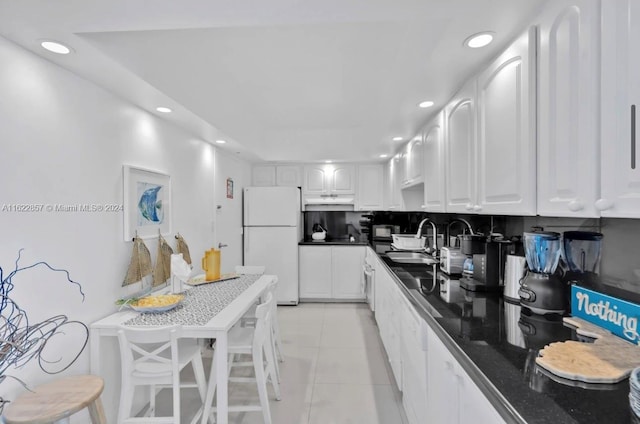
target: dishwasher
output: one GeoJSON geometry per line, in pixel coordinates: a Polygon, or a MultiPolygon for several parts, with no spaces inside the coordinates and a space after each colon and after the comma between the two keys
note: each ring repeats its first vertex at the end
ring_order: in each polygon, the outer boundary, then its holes
{"type": "Polygon", "coordinates": [[[375,264],[373,263],[374,259],[368,255],[365,257],[365,261],[363,265],[363,290],[365,297],[371,311],[375,310],[374,286],[375,274],[375,264]]]}

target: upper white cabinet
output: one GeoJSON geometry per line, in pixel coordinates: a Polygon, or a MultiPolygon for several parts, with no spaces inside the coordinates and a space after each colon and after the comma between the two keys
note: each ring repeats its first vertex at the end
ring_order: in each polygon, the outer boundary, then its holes
{"type": "Polygon", "coordinates": [[[361,210],[384,210],[384,199],[382,187],[384,186],[384,169],[382,164],[367,164],[365,165],[358,165],[358,179],[357,190],[356,209],[361,210]]]}
{"type": "MultiPolygon", "coordinates": [[[[536,82],[535,70],[536,66],[536,28],[532,27],[500,55],[477,79],[478,96],[477,101],[478,130],[477,149],[477,198],[472,207],[474,211],[485,214],[503,214],[536,215],[536,120],[535,116],[536,82]]],[[[453,172],[458,172],[457,166],[453,172]]]]}
{"type": "Polygon", "coordinates": [[[444,145],[444,112],[441,111],[424,129],[423,136],[424,162],[424,167],[423,171],[424,177],[424,210],[428,212],[444,212],[446,203],[445,196],[445,178],[444,145]]]}
{"type": "Polygon", "coordinates": [[[301,167],[298,165],[257,165],[252,168],[252,186],[284,186],[301,187],[301,167]]]}
{"type": "Polygon", "coordinates": [[[404,166],[403,173],[403,177],[401,183],[401,187],[408,187],[423,182],[423,167],[424,155],[422,134],[419,134],[406,144],[404,151],[402,154],[404,166]]]}
{"type": "Polygon", "coordinates": [[[400,190],[401,176],[403,169],[402,163],[402,158],[400,154],[397,154],[388,161],[385,172],[386,177],[385,184],[385,204],[386,210],[395,211],[403,210],[402,199],[400,190]]]}
{"type": "Polygon", "coordinates": [[[600,168],[598,123],[599,117],[599,63],[600,5],[598,1],[586,0],[557,0],[549,3],[539,20],[538,136],[537,209],[539,216],[598,217],[599,213],[594,206],[600,192],[600,168]]]}
{"type": "Polygon", "coordinates": [[[445,182],[446,188],[446,212],[466,213],[474,211],[475,202],[476,160],[475,154],[476,140],[476,82],[474,78],[466,84],[454,97],[448,104],[445,109],[446,128],[445,145],[446,158],[445,162],[446,174],[445,182]]]}
{"type": "Polygon", "coordinates": [[[304,181],[303,190],[308,194],[355,194],[355,165],[329,164],[325,165],[306,165],[304,168],[304,181]]]}
{"type": "Polygon", "coordinates": [[[601,142],[601,198],[596,201],[595,206],[602,216],[636,218],[640,217],[640,159],[637,135],[638,106],[640,105],[640,54],[638,54],[638,43],[640,39],[640,2],[636,0],[604,0],[602,4],[602,51],[601,142]]]}

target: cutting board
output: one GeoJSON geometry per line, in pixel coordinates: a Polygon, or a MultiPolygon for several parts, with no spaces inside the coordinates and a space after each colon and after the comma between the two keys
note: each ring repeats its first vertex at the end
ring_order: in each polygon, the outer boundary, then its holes
{"type": "Polygon", "coordinates": [[[536,359],[537,364],[550,372],[564,378],[591,383],[615,383],[627,378],[633,369],[640,366],[640,348],[612,334],[605,330],[579,318],[565,317],[564,322],[577,328],[577,333],[595,339],[594,343],[587,343],[576,341],[568,341],[551,343],[543,348],[536,359]]]}
{"type": "Polygon", "coordinates": [[[232,279],[239,278],[239,275],[235,273],[230,273],[228,274],[222,274],[219,279],[211,280],[207,280],[204,274],[199,275],[192,278],[186,282],[189,285],[196,286],[206,284],[228,280],[232,279]]]}

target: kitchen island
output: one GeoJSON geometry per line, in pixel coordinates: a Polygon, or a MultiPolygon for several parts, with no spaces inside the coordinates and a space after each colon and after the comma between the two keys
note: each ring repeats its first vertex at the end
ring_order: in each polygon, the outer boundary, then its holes
{"type": "MultiPolygon", "coordinates": [[[[426,323],[430,333],[436,336],[426,347],[426,356],[433,355],[438,343],[442,343],[460,367],[504,421],[510,423],[622,423],[637,422],[629,406],[629,380],[614,384],[589,384],[561,379],[536,365],[535,360],[539,349],[554,341],[579,340],[574,330],[563,325],[561,317],[549,318],[528,314],[522,311],[519,305],[506,302],[500,293],[468,292],[460,287],[458,279],[449,277],[434,266],[395,263],[384,254],[378,254],[379,261],[376,270],[376,285],[382,273],[388,274],[407,301],[406,307],[412,307],[426,323]]],[[[442,394],[448,381],[441,381],[443,386],[427,388],[428,396],[443,401],[442,394]]],[[[467,421],[462,411],[444,418],[433,417],[436,423],[451,420],[462,423],[467,421]]],[[[429,369],[429,380],[437,379],[437,374],[448,375],[440,369],[429,369]]],[[[455,408],[455,404],[450,400],[445,408],[455,408]]],[[[428,414],[437,413],[431,409],[428,414]]]]}

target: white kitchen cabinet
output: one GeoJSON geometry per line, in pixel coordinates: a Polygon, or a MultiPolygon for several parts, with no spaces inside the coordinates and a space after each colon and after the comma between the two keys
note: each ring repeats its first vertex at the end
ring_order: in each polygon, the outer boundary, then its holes
{"type": "Polygon", "coordinates": [[[314,299],[328,299],[332,297],[332,250],[331,246],[299,246],[299,295],[301,299],[307,298],[314,299]]]}
{"type": "Polygon", "coordinates": [[[252,168],[252,185],[257,187],[274,186],[276,185],[276,167],[273,165],[257,165],[252,168]]]}
{"type": "Polygon", "coordinates": [[[363,300],[365,296],[363,288],[363,277],[362,268],[364,261],[366,247],[362,246],[307,246],[301,245],[299,249],[300,288],[299,293],[300,299],[342,299],[363,300]]]}
{"type": "Polygon", "coordinates": [[[464,424],[472,422],[498,424],[505,422],[481,391],[475,384],[449,351],[432,329],[427,330],[428,338],[427,342],[428,348],[428,372],[427,379],[429,424],[464,424]]]}
{"type": "Polygon", "coordinates": [[[423,182],[423,165],[424,155],[422,134],[419,134],[407,143],[402,154],[403,163],[404,167],[402,176],[401,187],[402,188],[408,187],[423,182]]]}
{"type": "Polygon", "coordinates": [[[538,55],[539,64],[538,113],[538,132],[537,213],[543,216],[592,217],[600,216],[595,206],[600,190],[600,169],[598,124],[599,116],[599,66],[600,2],[589,0],[557,0],[548,4],[539,19],[539,32],[538,55]]]}
{"type": "Polygon", "coordinates": [[[426,125],[423,132],[424,144],[423,148],[424,150],[424,210],[428,212],[445,212],[446,203],[445,192],[444,127],[444,112],[441,111],[431,122],[426,125]]]}
{"type": "Polygon", "coordinates": [[[401,177],[403,170],[401,154],[397,154],[388,161],[386,169],[386,176],[385,189],[386,195],[385,199],[386,205],[386,209],[390,211],[399,211],[403,209],[400,184],[401,177]]]}
{"type": "Polygon", "coordinates": [[[446,133],[445,152],[446,176],[445,180],[446,190],[446,211],[456,213],[467,213],[474,212],[476,187],[476,157],[475,153],[476,143],[476,82],[474,78],[466,83],[462,88],[445,107],[446,133]]]}
{"type": "Polygon", "coordinates": [[[252,168],[252,186],[282,186],[301,187],[301,167],[298,165],[257,165],[252,168]]]}
{"type": "Polygon", "coordinates": [[[640,40],[640,3],[636,0],[602,0],[602,23],[601,70],[602,74],[601,101],[601,198],[596,201],[595,206],[602,216],[634,218],[640,217],[640,158],[637,135],[638,106],[640,105],[640,56],[638,52],[638,40],[640,40]]]}
{"type": "Polygon", "coordinates": [[[358,165],[358,180],[357,185],[356,210],[384,210],[384,190],[381,189],[384,185],[384,169],[382,164],[367,164],[363,165],[358,165]]]}
{"type": "Polygon", "coordinates": [[[399,326],[401,333],[402,390],[403,394],[402,401],[409,424],[418,424],[430,422],[427,404],[428,400],[427,383],[427,325],[407,299],[402,297],[403,304],[399,312],[399,326]]]}
{"type": "Polygon", "coordinates": [[[363,286],[363,278],[362,267],[364,263],[366,247],[340,246],[332,246],[332,298],[337,299],[351,299],[360,300],[365,297],[363,286]]]}
{"type": "Polygon", "coordinates": [[[320,195],[343,194],[355,194],[355,166],[347,164],[326,164],[324,165],[306,165],[304,168],[304,180],[303,191],[307,194],[320,195]]]}
{"type": "Polygon", "coordinates": [[[477,77],[477,100],[478,133],[476,154],[477,166],[477,189],[476,200],[471,207],[475,212],[486,214],[536,215],[536,102],[536,27],[531,27],[528,31],[517,39],[492,63],[477,77]]]}

